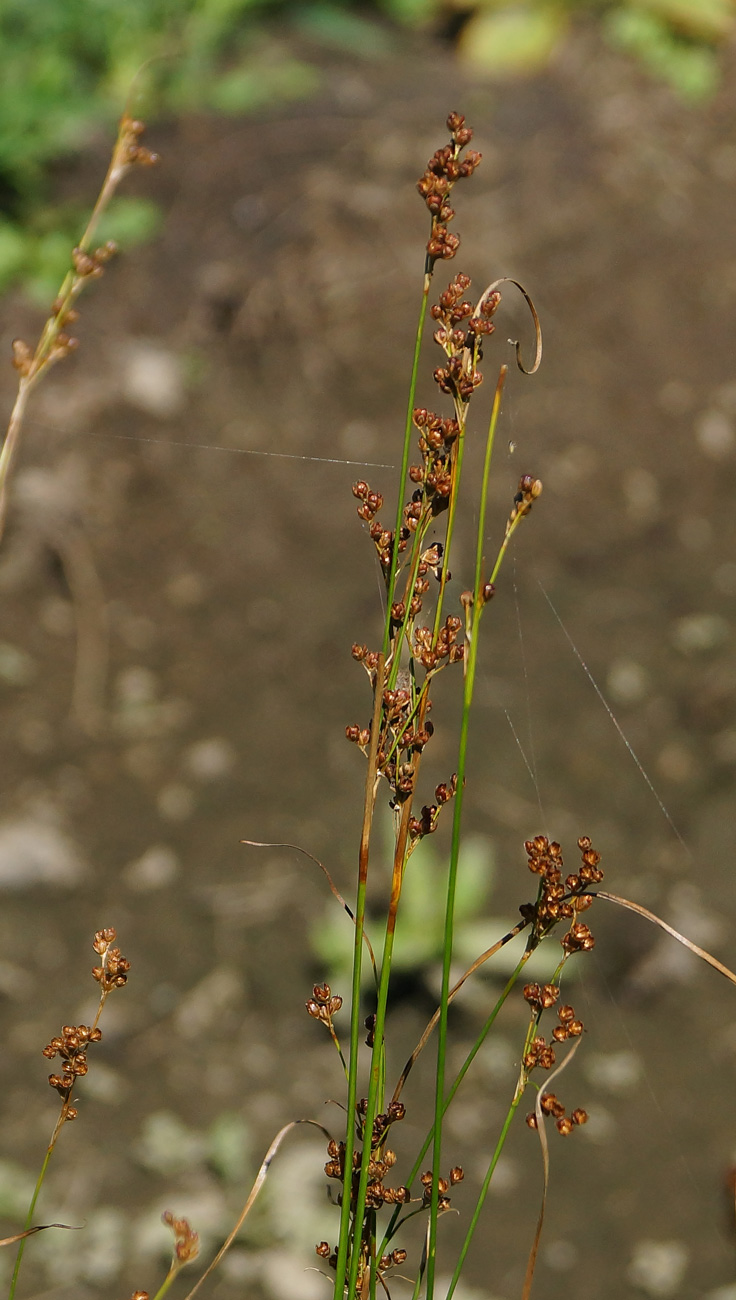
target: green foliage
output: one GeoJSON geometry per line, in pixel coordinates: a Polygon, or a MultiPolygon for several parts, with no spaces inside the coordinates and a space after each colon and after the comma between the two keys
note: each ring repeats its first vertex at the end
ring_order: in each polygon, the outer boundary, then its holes
{"type": "MultiPolygon", "coordinates": [[[[653,74],[693,101],[710,95],[718,82],[718,48],[735,32],[736,14],[731,0],[124,0],[0,0],[0,197],[0,291],[18,279],[43,296],[65,265],[77,232],[68,212],[43,210],[49,164],[81,150],[100,129],[112,126],[135,81],[134,110],[146,116],[186,112],[249,113],[312,94],[320,83],[315,66],[288,53],[277,33],[285,22],[311,41],[355,57],[380,58],[391,46],[390,22],[438,32],[457,19],[460,57],[492,77],[532,75],[554,55],[575,13],[599,16],[611,41],[644,63],[653,74]]],[[[139,221],[149,235],[155,224],[150,212],[139,221]]]]}
{"type": "MultiPolygon", "coordinates": [[[[395,972],[432,983],[441,963],[444,944],[444,902],[443,889],[447,871],[446,859],[430,839],[425,839],[414,851],[407,868],[396,926],[396,940],[392,964],[395,972]]],[[[456,924],[454,955],[459,974],[516,922],[488,914],[488,905],[494,874],[493,848],[490,840],[481,836],[469,836],[463,842],[460,852],[455,908],[456,924]]],[[[353,931],[350,921],[332,898],[310,934],[310,947],[321,965],[320,975],[340,990],[346,987],[352,965],[353,931]]],[[[507,978],[518,961],[523,945],[522,939],[503,948],[481,970],[490,977],[507,978]]],[[[529,978],[546,977],[549,961],[535,954],[527,966],[529,978]]],[[[391,852],[391,826],[383,827],[386,856],[391,852]]],[[[373,979],[370,964],[367,960],[362,968],[364,981],[367,985],[373,979]]]]}
{"type": "Polygon", "coordinates": [[[506,6],[498,8],[479,8],[466,24],[460,36],[460,52],[468,63],[490,70],[500,77],[530,74],[542,69],[554,52],[567,27],[568,14],[564,5],[535,4],[506,6]]]}
{"type": "MultiPolygon", "coordinates": [[[[68,266],[70,249],[79,235],[77,215],[61,209],[50,213],[42,207],[49,163],[81,150],[99,130],[115,122],[139,72],[132,109],[147,114],[208,110],[238,114],[311,93],[319,83],[315,69],[285,54],[277,42],[264,35],[264,20],[283,0],[124,0],[32,0],[0,0],[0,47],[3,59],[0,80],[0,191],[4,208],[0,221],[0,290],[20,278],[38,294],[45,294],[68,266]]],[[[148,237],[157,226],[151,204],[136,207],[129,199],[127,209],[119,201],[116,218],[124,244],[148,237]]]]}
{"type": "Polygon", "coordinates": [[[694,101],[703,100],[713,93],[718,84],[718,69],[715,50],[705,43],[690,39],[678,33],[677,29],[669,24],[664,16],[665,6],[661,4],[650,8],[643,5],[621,6],[608,16],[607,28],[612,41],[639,58],[657,77],[673,86],[681,95],[694,101]]]}

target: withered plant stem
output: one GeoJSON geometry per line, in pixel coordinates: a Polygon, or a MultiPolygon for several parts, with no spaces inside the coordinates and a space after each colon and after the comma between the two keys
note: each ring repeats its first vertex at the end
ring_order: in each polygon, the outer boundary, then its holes
{"type": "Polygon", "coordinates": [[[74,304],[89,281],[102,273],[104,263],[116,250],[112,243],[94,253],[90,252],[99,223],[122,179],[135,164],[149,165],[157,161],[156,156],[138,143],[144,125],[133,119],[126,109],[121,118],[108,169],[87,225],[69,260],[75,263],[65,275],[34,352],[18,340],[13,344],[20,375],[18,389],[0,454],[0,541],[3,535],[7,513],[9,480],[23,425],[28,399],[32,390],[51,365],[69,354],[77,342],[65,335],[65,327],[74,316],[74,304]]]}

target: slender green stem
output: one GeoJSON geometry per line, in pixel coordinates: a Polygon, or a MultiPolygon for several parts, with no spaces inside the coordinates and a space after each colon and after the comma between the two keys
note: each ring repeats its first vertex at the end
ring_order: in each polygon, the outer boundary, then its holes
{"type": "MultiPolygon", "coordinates": [[[[530,949],[526,949],[503,990],[463,1063],[444,1100],[443,1115],[447,1112],[469,1068],[486,1039],[496,1019],[518,979],[531,953],[530,949]]],[[[406,1184],[410,1189],[419,1172],[426,1154],[433,1140],[435,1129],[434,1122],[426,1136],[409,1175],[406,1180],[406,1184]]],[[[397,1206],[388,1225],[378,1252],[379,1256],[384,1254],[390,1241],[397,1230],[401,1207],[397,1206]]]]}
{"type": "MultiPolygon", "coordinates": [[[[23,1230],[27,1231],[31,1228],[36,1205],[45,1177],[59,1128],[58,1122],[52,1140],[46,1152],[28,1209],[23,1230]]],[[[13,1300],[15,1294],[19,1273],[27,1238],[22,1238],[19,1243],[12,1277],[7,1300],[13,1300]]]]}
{"type": "Polygon", "coordinates": [[[395,688],[401,664],[401,648],[406,638],[409,627],[413,622],[413,616],[411,612],[411,598],[416,580],[422,550],[422,546],[432,519],[432,513],[428,511],[424,520],[419,525],[414,533],[409,568],[409,576],[405,590],[405,611],[401,626],[395,636],[395,645],[396,649],[392,657],[387,680],[387,689],[395,688]]]}
{"type": "MultiPolygon", "coordinates": [[[[351,1008],[351,1035],[348,1080],[346,1143],[340,1229],[336,1267],[335,1300],[341,1300],[348,1277],[348,1296],[354,1296],[360,1260],[360,1235],[364,1218],[371,1136],[383,1074],[383,1038],[395,920],[396,895],[392,924],[390,909],[380,973],[367,1113],[365,1118],[362,1166],[355,1206],[351,1206],[353,1183],[353,1153],[355,1149],[355,1120],[358,1086],[358,1057],[360,1042],[360,1007],[362,944],[365,915],[368,858],[376,778],[376,762],[386,664],[391,644],[391,608],[394,598],[399,560],[399,546],[404,504],[403,497],[410,456],[417,377],[432,272],[425,271],[410,380],[391,563],[387,584],[387,603],[380,677],[376,680],[370,756],[367,778],[356,915],[351,1008]]],[[[396,663],[391,663],[391,681],[395,682],[400,654],[395,653],[396,663]]],[[[404,859],[398,870],[399,884],[403,873],[404,859]]],[[[400,637],[395,644],[400,652],[400,637]]]]}
{"type": "MultiPolygon", "coordinates": [[[[517,1086],[481,1189],[448,1289],[445,1300],[450,1300],[458,1283],[464,1264],[490,1185],[491,1180],[512,1122],[529,1081],[524,1061],[534,1038],[543,1012],[541,1008],[538,1013],[532,1016],[528,1027],[522,1052],[522,1065],[517,1086]]],[[[558,964],[550,980],[553,984],[557,983],[566,960],[566,955],[558,964]]],[[[524,961],[528,959],[534,948],[528,947],[524,955],[524,961]]]]}
{"type": "Polygon", "coordinates": [[[463,411],[460,423],[460,431],[453,447],[452,476],[452,485],[449,501],[443,558],[440,579],[440,585],[435,612],[433,635],[436,642],[441,623],[444,601],[445,590],[449,575],[450,556],[453,537],[463,460],[465,439],[465,421],[467,417],[467,411],[463,411]]]}
{"type": "Polygon", "coordinates": [[[479,519],[477,535],[474,591],[475,609],[480,609],[478,604],[483,582],[483,547],[487,509],[490,467],[495,438],[495,434],[508,366],[501,366],[492,408],[486,445],[481,488],[479,519]]]}
{"type": "Polygon", "coordinates": [[[480,595],[487,500],[487,484],[506,371],[503,366],[496,389],[487,435],[476,545],[476,585],[473,609],[473,628],[466,662],[457,773],[457,788],[454,800],[451,846],[446,899],[442,983],[438,1032],[433,1149],[433,1170],[428,1249],[426,1297],[432,1300],[434,1290],[440,1169],[442,1156],[442,1123],[445,1110],[445,1075],[451,963],[453,946],[455,900],[459,855],[470,717],[475,681],[482,602],[480,595]]]}
{"type": "MultiPolygon", "coordinates": [[[[343,1190],[336,1271],[335,1300],[341,1300],[344,1290],[350,1243],[353,1155],[355,1144],[355,1121],[358,1085],[362,959],[370,837],[376,789],[377,758],[385,667],[382,655],[377,666],[374,688],[374,704],[365,791],[363,822],[359,858],[359,875],[356,905],[351,1004],[350,1038],[343,1190]]],[[[355,1243],[354,1256],[359,1254],[359,1243],[355,1243]]]]}
{"type": "Polygon", "coordinates": [[[356,1239],[353,1244],[348,1281],[348,1300],[355,1296],[360,1262],[359,1242],[357,1238],[359,1227],[363,1223],[369,1174],[373,1127],[383,1090],[384,1068],[384,1041],[387,1006],[396,921],[408,845],[408,824],[411,808],[411,798],[404,803],[395,849],[391,894],[383,948],[374,1033],[374,1042],[366,1109],[363,1127],[363,1148],[354,1213],[354,1230],[356,1239]]]}
{"type": "Polygon", "coordinates": [[[168,1291],[172,1283],[180,1270],[172,1266],[163,1282],[154,1296],[152,1300],[162,1300],[168,1291]]]}
{"type": "Polygon", "coordinates": [[[403,516],[403,497],[409,462],[412,438],[413,416],[419,364],[431,279],[431,272],[425,272],[420,310],[416,333],[405,427],[392,556],[387,588],[387,605],[383,647],[383,655],[387,657],[390,643],[391,607],[393,603],[399,556],[399,545],[403,516]]]}
{"type": "Polygon", "coordinates": [[[523,1094],[523,1089],[519,1089],[515,1094],[506,1116],[475,1207],[472,1218],[449,1284],[445,1300],[450,1300],[458,1283],[471,1241],[481,1213],[489,1187],[509,1131],[523,1094]]]}

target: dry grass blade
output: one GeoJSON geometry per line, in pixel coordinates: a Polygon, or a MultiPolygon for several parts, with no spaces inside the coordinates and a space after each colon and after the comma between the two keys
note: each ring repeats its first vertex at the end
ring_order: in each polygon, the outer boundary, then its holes
{"type": "Polygon", "coordinates": [[[535,328],[535,358],[531,368],[527,369],[521,359],[521,346],[519,341],[509,340],[515,346],[517,366],[525,375],[532,375],[538,370],[542,359],[542,338],[541,323],[532,299],[522,284],[511,277],[502,277],[487,286],[479,300],[473,315],[477,316],[481,315],[485,300],[493,294],[501,284],[510,283],[519,289],[530,310],[535,328]]]}
{"type": "Polygon", "coordinates": [[[212,1273],[234,1241],[264,1184],[272,1162],[286,1136],[291,1130],[300,1125],[309,1125],[318,1129],[329,1141],[331,1137],[329,1131],[316,1121],[305,1119],[290,1121],[277,1134],[267,1151],[239,1218],[220,1249],[205,1271],[188,1293],[184,1300],[191,1300],[207,1277],[212,1273]]]}
{"type": "MultiPolygon", "coordinates": [[[[483,964],[504,946],[525,929],[529,922],[524,921],[519,923],[510,931],[476,959],[460,978],[450,991],[448,997],[448,1005],[452,1002],[468,978],[483,964]]],[[[405,1082],[418,1057],[425,1046],[440,1017],[440,1007],[433,1015],[424,1031],[422,1036],[407,1062],[397,1083],[393,1096],[392,1101],[398,1101],[405,1082]]]]}
{"type": "Polygon", "coordinates": [[[736,974],[710,954],[646,908],[634,902],[604,891],[588,891],[595,896],[614,903],[641,916],[656,925],[720,973],[732,983],[736,985],[736,974]]]}
{"type": "MultiPolygon", "coordinates": [[[[288,848],[303,854],[322,870],[326,878],[332,894],[347,914],[351,921],[355,924],[355,916],[351,908],[335,885],[328,870],[321,861],[301,846],[285,842],[260,842],[243,839],[239,842],[252,847],[275,848],[288,848]]],[[[371,960],[374,976],[377,980],[377,967],[374,952],[368,937],[364,930],[363,937],[371,960]]]]}
{"type": "Polygon", "coordinates": [[[0,1240],[0,1247],[11,1245],[19,1242],[35,1234],[52,1228],[56,1228],[73,1231],[81,1230],[72,1225],[68,1225],[60,1223],[54,1223],[45,1225],[38,1225],[0,1240]]]}
{"type": "Polygon", "coordinates": [[[537,1226],[528,1261],[522,1294],[522,1300],[528,1300],[530,1295],[544,1220],[549,1180],[549,1151],[541,1102],[545,1093],[549,1091],[550,1085],[569,1065],[582,1040],[578,1038],[565,1058],[546,1080],[544,1086],[539,1089],[535,1105],[536,1125],[542,1150],[543,1164],[543,1192],[537,1226]]]}

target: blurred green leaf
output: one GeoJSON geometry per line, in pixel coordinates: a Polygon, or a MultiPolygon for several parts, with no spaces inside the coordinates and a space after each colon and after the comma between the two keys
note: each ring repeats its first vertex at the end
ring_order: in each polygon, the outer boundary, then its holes
{"type": "Polygon", "coordinates": [[[619,47],[636,56],[659,78],[668,83],[682,95],[696,102],[704,100],[714,92],[718,82],[718,68],[714,52],[706,46],[690,42],[676,36],[666,23],[652,13],[637,9],[626,7],[614,11],[608,18],[607,29],[609,36],[619,47]]]}
{"type": "Polygon", "coordinates": [[[485,10],[472,16],[462,30],[459,42],[459,53],[465,62],[503,79],[537,72],[545,66],[565,31],[568,17],[561,8],[529,5],[509,7],[494,11],[485,10]]]}
{"type": "Polygon", "coordinates": [[[379,0],[379,5],[382,10],[391,17],[410,26],[420,26],[428,23],[442,13],[444,7],[443,0],[379,0]]]}
{"type": "Polygon", "coordinates": [[[736,27],[736,8],[731,0],[633,0],[634,7],[639,8],[654,15],[680,32],[693,39],[716,43],[727,39],[736,27]]]}
{"type": "Polygon", "coordinates": [[[20,1223],[25,1215],[28,1202],[33,1190],[34,1178],[23,1168],[17,1163],[4,1159],[0,1164],[0,1213],[3,1217],[20,1223]]]}
{"type": "Polygon", "coordinates": [[[259,65],[249,60],[244,66],[225,73],[212,83],[207,94],[207,104],[218,112],[234,114],[252,111],[290,100],[305,98],[314,93],[319,88],[320,80],[317,70],[305,63],[295,60],[285,59],[275,64],[259,65]]]}
{"type": "Polygon", "coordinates": [[[116,196],[101,219],[96,238],[98,244],[110,239],[119,243],[123,249],[133,247],[155,236],[162,228],[162,214],[158,205],[152,200],[140,197],[116,196]]]}
{"type": "Polygon", "coordinates": [[[208,1135],[210,1162],[218,1174],[228,1182],[242,1184],[248,1171],[251,1144],[247,1125],[241,1116],[227,1112],[218,1116],[210,1128],[208,1135]]]}
{"type": "Polygon", "coordinates": [[[0,221],[0,291],[15,280],[24,268],[28,258],[28,239],[19,229],[5,221],[0,221]]]}
{"type": "Polygon", "coordinates": [[[322,4],[316,3],[295,12],[294,19],[297,29],[327,45],[354,55],[370,59],[387,54],[391,48],[392,42],[388,32],[373,21],[332,4],[322,4]]]}
{"type": "Polygon", "coordinates": [[[37,237],[30,245],[27,273],[24,283],[27,290],[33,299],[43,305],[50,303],[55,297],[63,278],[71,266],[71,252],[74,242],[67,234],[60,231],[53,231],[37,237]]]}
{"type": "MultiPolygon", "coordinates": [[[[438,964],[442,957],[444,934],[444,910],[446,891],[447,861],[439,857],[431,841],[425,840],[414,850],[405,874],[397,923],[393,960],[394,970],[406,972],[420,972],[430,964],[438,964]]],[[[493,878],[493,861],[491,843],[483,837],[468,837],[460,851],[455,906],[456,939],[463,951],[467,948],[462,937],[467,926],[474,927],[487,902],[493,878]]],[[[349,977],[352,960],[354,933],[352,925],[344,912],[333,903],[311,935],[311,947],[323,962],[331,980],[338,982],[349,977]]],[[[366,960],[363,970],[366,983],[372,978],[370,965],[366,960]]],[[[385,837],[387,844],[386,858],[390,860],[387,829],[385,837]]],[[[480,949],[473,952],[473,958],[479,954],[480,949]]]]}

